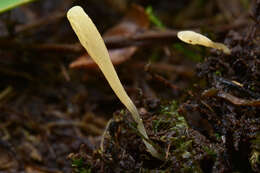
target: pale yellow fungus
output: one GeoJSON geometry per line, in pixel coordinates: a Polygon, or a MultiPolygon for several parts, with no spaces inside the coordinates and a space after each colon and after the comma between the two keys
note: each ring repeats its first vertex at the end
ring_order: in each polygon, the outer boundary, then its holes
{"type": "MultiPolygon", "coordinates": [[[[67,14],[67,17],[70,23],[80,42],[87,51],[92,59],[96,62],[113,90],[120,100],[126,107],[132,115],[134,120],[137,124],[137,129],[144,137],[148,139],[148,136],[145,129],[141,118],[136,107],[131,100],[124,89],[120,81],[112,63],[109,57],[108,51],[100,34],[97,29],[95,25],[89,17],[80,6],[75,6],[70,9],[67,14]]],[[[162,159],[162,157],[152,145],[145,140],[143,140],[145,145],[146,145],[147,149],[153,156],[157,158],[162,159]]]]}
{"type": "Polygon", "coordinates": [[[178,31],[177,37],[184,42],[189,44],[198,45],[202,45],[202,46],[214,48],[220,50],[226,54],[231,54],[231,52],[229,48],[225,45],[221,43],[214,42],[205,36],[201,34],[197,33],[193,31],[180,31],[179,33],[178,31]]]}

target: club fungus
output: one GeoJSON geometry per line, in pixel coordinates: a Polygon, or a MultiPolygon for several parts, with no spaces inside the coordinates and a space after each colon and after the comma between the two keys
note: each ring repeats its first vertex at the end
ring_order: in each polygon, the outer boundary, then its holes
{"type": "Polygon", "coordinates": [[[230,55],[231,53],[230,49],[225,45],[221,43],[214,42],[205,36],[201,34],[197,33],[193,31],[180,31],[179,33],[178,31],[177,37],[184,42],[189,44],[196,45],[202,45],[202,46],[214,48],[220,50],[224,53],[230,55]]]}
{"type": "Polygon", "coordinates": [[[131,100],[124,89],[120,81],[112,63],[109,57],[108,51],[100,34],[97,29],[95,25],[89,17],[80,6],[75,6],[70,9],[67,14],[67,17],[70,23],[80,42],[87,51],[91,57],[99,67],[102,72],[113,90],[120,100],[126,107],[132,115],[133,118],[137,124],[137,128],[140,133],[146,139],[142,139],[144,143],[151,155],[159,159],[163,159],[161,155],[148,141],[147,143],[148,136],[145,129],[143,122],[140,116],[136,107],[131,100]]]}

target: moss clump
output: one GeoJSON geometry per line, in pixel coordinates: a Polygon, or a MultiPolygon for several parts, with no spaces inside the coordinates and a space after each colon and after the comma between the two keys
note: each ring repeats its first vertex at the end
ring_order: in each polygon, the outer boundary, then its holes
{"type": "Polygon", "coordinates": [[[130,172],[177,172],[186,173],[190,172],[195,173],[205,172],[205,170],[213,170],[213,168],[219,168],[223,162],[221,146],[209,142],[206,137],[189,127],[184,117],[178,113],[178,104],[174,101],[167,104],[158,104],[156,108],[155,107],[151,108],[144,102],[141,106],[142,112],[141,114],[151,141],[149,141],[154,147],[164,155],[164,161],[158,160],[150,155],[142,141],[142,136],[138,132],[135,121],[128,116],[126,111],[122,111],[115,113],[104,136],[105,136],[102,146],[103,150],[100,150],[100,146],[96,145],[96,149],[91,151],[90,148],[81,149],[81,152],[75,156],[83,159],[87,169],[90,168],[91,172],[130,172]]]}
{"type": "Polygon", "coordinates": [[[91,169],[88,168],[88,164],[87,166],[84,162],[84,159],[82,158],[76,158],[76,157],[72,159],[72,166],[74,169],[74,173],[91,173],[91,169]]]}
{"type": "Polygon", "coordinates": [[[176,101],[173,101],[165,106],[161,106],[159,113],[153,121],[153,127],[154,131],[158,134],[164,134],[159,137],[159,142],[162,143],[162,147],[166,153],[166,161],[164,164],[164,171],[169,172],[202,172],[199,163],[196,159],[196,151],[193,150],[193,140],[187,134],[189,128],[186,121],[184,117],[178,113],[178,105],[176,101]]]}
{"type": "Polygon", "coordinates": [[[251,141],[251,148],[252,150],[250,158],[250,162],[252,169],[256,172],[260,172],[260,133],[258,133],[255,139],[251,141]]]}

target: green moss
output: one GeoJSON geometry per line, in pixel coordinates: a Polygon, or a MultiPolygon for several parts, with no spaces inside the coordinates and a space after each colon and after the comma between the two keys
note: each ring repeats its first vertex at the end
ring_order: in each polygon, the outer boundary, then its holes
{"type": "Polygon", "coordinates": [[[221,71],[217,70],[216,72],[215,70],[215,74],[218,76],[222,76],[222,75],[221,71]]]}
{"type": "Polygon", "coordinates": [[[250,88],[253,92],[254,91],[256,90],[255,86],[251,86],[250,88]]]}
{"type": "Polygon", "coordinates": [[[157,133],[161,127],[162,129],[163,125],[165,127],[166,125],[167,127],[169,123],[166,121],[162,119],[157,119],[159,120],[154,120],[153,123],[153,129],[154,133],[157,133]]]}
{"type": "Polygon", "coordinates": [[[184,117],[178,113],[178,109],[179,105],[176,101],[173,101],[166,106],[162,106],[160,111],[159,111],[157,119],[153,121],[153,130],[158,133],[167,132],[160,137],[161,142],[171,146],[168,155],[168,161],[169,165],[172,165],[171,161],[173,160],[177,161],[179,168],[174,168],[174,166],[167,168],[166,172],[171,172],[176,171],[175,169],[179,170],[179,172],[185,172],[183,173],[194,172],[198,172],[198,173],[202,172],[200,166],[194,157],[196,153],[193,149],[192,145],[193,143],[192,139],[187,136],[187,129],[189,128],[187,123],[184,117]]]}
{"type": "Polygon", "coordinates": [[[91,169],[87,167],[89,166],[85,164],[83,159],[81,158],[77,159],[79,158],[74,158],[76,159],[72,159],[72,167],[74,168],[74,172],[77,173],[91,173],[91,169]]]}
{"type": "Polygon", "coordinates": [[[216,159],[217,155],[217,154],[213,149],[206,147],[203,148],[208,155],[215,159],[216,159]]]}
{"type": "Polygon", "coordinates": [[[220,140],[221,139],[221,135],[219,133],[215,133],[215,136],[217,140],[220,140]]]}
{"type": "Polygon", "coordinates": [[[161,114],[168,115],[174,115],[178,114],[177,109],[178,109],[178,105],[177,101],[173,100],[170,104],[166,106],[162,106],[160,112],[161,114]]]}
{"type": "Polygon", "coordinates": [[[252,151],[249,159],[252,169],[256,171],[256,172],[260,170],[260,133],[258,133],[255,139],[251,141],[251,147],[252,151]]]}

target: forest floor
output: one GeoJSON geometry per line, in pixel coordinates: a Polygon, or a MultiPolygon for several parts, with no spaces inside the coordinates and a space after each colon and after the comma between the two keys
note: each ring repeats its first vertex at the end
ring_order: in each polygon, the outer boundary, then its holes
{"type": "Polygon", "coordinates": [[[150,0],[117,0],[89,0],[85,1],[75,0],[40,0],[0,14],[0,173],[43,173],[136,172],[170,172],[241,173],[260,172],[260,0],[251,0],[208,1],[202,0],[166,0],[162,1],[150,0]],[[163,160],[154,159],[147,151],[130,115],[113,92],[100,71],[80,45],[66,17],[67,10],[76,4],[82,6],[94,22],[102,34],[119,77],[127,92],[139,110],[149,137],[154,145],[163,155],[163,160]],[[215,41],[223,43],[230,48],[232,54],[226,55],[218,50],[185,44],[176,38],[179,30],[193,30],[201,33],[215,41]]]}

